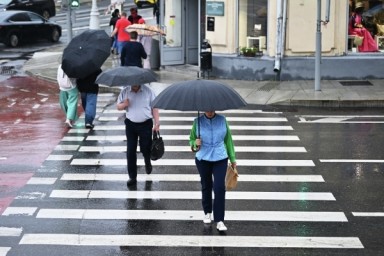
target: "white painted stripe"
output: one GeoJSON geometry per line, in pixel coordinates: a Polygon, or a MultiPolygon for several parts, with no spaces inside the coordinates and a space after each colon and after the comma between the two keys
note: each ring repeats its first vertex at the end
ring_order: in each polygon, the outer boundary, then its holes
{"type": "MultiPolygon", "coordinates": [[[[291,166],[302,167],[307,166],[311,167],[315,165],[312,160],[259,160],[241,159],[237,159],[238,166],[291,166]]],[[[127,164],[127,159],[89,159],[91,158],[83,159],[78,159],[76,158],[72,160],[71,165],[112,165],[114,166],[119,165],[123,166],[127,164]]],[[[152,166],[195,166],[195,159],[160,159],[156,161],[152,161],[152,166]]],[[[144,162],[143,159],[138,159],[137,164],[143,166],[144,162]]]]}
{"type": "Polygon", "coordinates": [[[3,236],[20,236],[22,232],[23,229],[21,228],[16,228],[4,227],[0,227],[0,237],[3,236]]]}
{"type": "Polygon", "coordinates": [[[100,116],[98,119],[98,121],[116,121],[120,118],[117,116],[115,117],[111,116],[113,117],[107,116],[100,116]]]}
{"type": "Polygon", "coordinates": [[[35,192],[29,192],[23,193],[23,192],[19,195],[14,198],[17,199],[32,200],[39,199],[39,200],[45,198],[46,194],[47,193],[37,191],[35,192]]]}
{"type": "MultiPolygon", "coordinates": [[[[298,153],[307,152],[304,147],[267,147],[269,146],[261,147],[257,147],[249,146],[251,147],[241,146],[236,146],[236,152],[259,152],[278,153],[282,152],[293,153],[298,153]]],[[[81,146],[79,150],[81,152],[126,152],[126,146],[81,146]]],[[[166,152],[191,152],[191,148],[188,146],[166,146],[166,152]]],[[[137,151],[140,152],[140,148],[138,147],[137,151]]]]}
{"type": "Polygon", "coordinates": [[[52,154],[48,156],[46,160],[53,161],[60,161],[71,160],[73,156],[74,155],[52,155],[52,154]]]}
{"type": "Polygon", "coordinates": [[[66,136],[64,137],[63,137],[62,141],[83,141],[84,139],[84,137],[80,136],[66,136]]]}
{"type": "Polygon", "coordinates": [[[51,185],[55,183],[57,179],[58,178],[53,178],[37,177],[33,177],[26,183],[29,185],[51,185]]]}
{"type": "MultiPolygon", "coordinates": [[[[238,178],[238,182],[325,182],[321,175],[249,175],[241,174],[238,178]]],[[[127,174],[104,174],[76,173],[64,173],[61,178],[61,180],[93,181],[125,181],[129,180],[127,174]]],[[[150,175],[138,174],[137,179],[139,181],[158,181],[156,182],[165,181],[200,181],[200,176],[196,174],[152,174],[150,175]]]]}
{"type": "Polygon", "coordinates": [[[113,93],[100,93],[99,92],[98,97],[111,97],[116,98],[114,96],[116,95],[113,93]]]}
{"type": "Polygon", "coordinates": [[[320,162],[329,163],[384,163],[384,160],[382,159],[319,159],[320,162]]]}
{"type": "MultiPolygon", "coordinates": [[[[292,126],[251,126],[247,125],[241,126],[231,125],[230,128],[232,130],[239,130],[243,131],[250,130],[285,130],[285,131],[289,130],[293,130],[292,126]]],[[[161,130],[191,130],[192,126],[193,125],[161,125],[161,130]]],[[[93,130],[125,130],[125,125],[98,125],[93,128],[93,130]]],[[[78,129],[73,129],[76,130],[80,130],[78,129]]]]}
{"type": "Polygon", "coordinates": [[[31,216],[35,213],[38,208],[36,207],[7,207],[5,211],[2,214],[2,216],[21,215],[26,216],[31,216]]]}
{"type": "Polygon", "coordinates": [[[68,133],[73,134],[87,133],[91,130],[89,129],[78,128],[76,129],[70,129],[68,132],[68,133]]]}
{"type": "MultiPolygon", "coordinates": [[[[299,141],[299,140],[298,136],[286,135],[264,135],[266,136],[260,135],[261,136],[253,135],[232,135],[232,137],[234,141],[239,140],[244,141],[261,141],[259,140],[266,141],[299,141]]],[[[99,141],[125,141],[127,136],[123,135],[98,136],[97,136],[91,135],[86,138],[86,140],[99,141]]],[[[161,135],[164,141],[165,140],[174,140],[172,141],[179,140],[188,141],[189,139],[189,135],[185,134],[187,135],[161,135]]],[[[76,138],[78,137],[74,137],[72,138],[76,138]]]]}
{"type": "Polygon", "coordinates": [[[0,247],[0,256],[6,256],[9,251],[10,251],[11,247],[0,247]]]}
{"type": "Polygon", "coordinates": [[[356,217],[384,217],[384,212],[352,212],[352,214],[356,217]]]}
{"type": "MultiPolygon", "coordinates": [[[[40,209],[36,217],[37,218],[68,219],[106,219],[113,220],[117,219],[132,220],[202,220],[202,211],[170,210],[131,210],[79,209],[40,209]]],[[[294,221],[317,222],[349,222],[343,212],[316,212],[294,211],[225,211],[225,221],[294,221]]]]}
{"type": "Polygon", "coordinates": [[[35,104],[32,108],[32,109],[36,109],[40,107],[40,104],[35,104]]]}
{"type": "MultiPolygon", "coordinates": [[[[230,122],[287,122],[288,120],[284,117],[226,117],[226,120],[230,122]]],[[[161,116],[160,121],[160,122],[167,121],[186,121],[193,122],[193,120],[197,117],[187,117],[173,116],[175,117],[169,116],[161,116]]],[[[112,121],[116,120],[120,117],[118,116],[103,116],[98,119],[101,121],[112,121]]]]}
{"type": "Polygon", "coordinates": [[[151,235],[93,235],[71,234],[25,234],[21,239],[19,244],[47,245],[61,245],[84,246],[144,246],[167,247],[253,247],[290,248],[321,248],[360,249],[364,248],[358,237],[316,237],[260,236],[191,236],[151,235]]]}
{"type": "MultiPolygon", "coordinates": [[[[216,113],[231,114],[229,113],[242,114],[282,114],[282,112],[271,112],[260,110],[251,110],[241,109],[238,109],[234,110],[230,110],[220,111],[216,111],[216,113]]],[[[160,113],[176,113],[181,114],[179,113],[188,114],[192,114],[195,118],[197,115],[197,111],[186,111],[170,110],[166,110],[160,109],[160,113]]],[[[125,110],[109,109],[102,111],[107,114],[125,113],[125,110]]]]}
{"type": "MultiPolygon", "coordinates": [[[[201,199],[201,191],[122,191],[100,190],[53,190],[50,195],[51,198],[100,198],[107,199],[105,198],[118,199],[155,199],[153,200],[162,199],[201,199]]],[[[332,194],[327,192],[238,192],[230,191],[226,193],[226,199],[231,200],[293,200],[306,201],[313,200],[334,201],[336,200],[332,194]]]]}
{"type": "Polygon", "coordinates": [[[79,146],[80,145],[71,145],[59,144],[61,145],[57,145],[55,148],[55,150],[68,151],[74,151],[78,150],[79,146]]]}

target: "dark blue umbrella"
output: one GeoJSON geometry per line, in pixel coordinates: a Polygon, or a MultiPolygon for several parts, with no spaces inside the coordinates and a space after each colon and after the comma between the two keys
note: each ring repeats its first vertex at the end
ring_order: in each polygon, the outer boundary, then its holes
{"type": "Polygon", "coordinates": [[[104,30],[86,30],[72,39],[64,50],[62,58],[62,68],[68,77],[75,78],[84,78],[98,70],[109,56],[110,52],[111,39],[108,35],[104,30]]]}
{"type": "MultiPolygon", "coordinates": [[[[168,110],[193,111],[198,111],[198,117],[200,111],[216,111],[241,108],[247,105],[244,99],[231,87],[223,83],[214,81],[197,79],[174,83],[161,92],[155,99],[152,105],[153,108],[156,108],[168,110]]],[[[200,136],[200,130],[198,130],[198,136],[200,136]]],[[[201,127],[198,124],[198,129],[201,127]]]]}
{"type": "Polygon", "coordinates": [[[155,108],[170,110],[193,111],[216,111],[241,108],[247,105],[244,99],[231,87],[225,84],[216,81],[197,79],[174,83],[161,92],[155,99],[152,105],[155,108]]]}

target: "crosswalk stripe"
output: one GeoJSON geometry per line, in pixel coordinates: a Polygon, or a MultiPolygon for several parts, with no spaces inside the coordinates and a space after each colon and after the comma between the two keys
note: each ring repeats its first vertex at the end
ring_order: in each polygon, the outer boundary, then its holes
{"type": "Polygon", "coordinates": [[[3,213],[2,212],[2,216],[9,216],[16,215],[27,216],[31,216],[36,212],[37,208],[38,207],[7,207],[3,213]]]}
{"type": "MultiPolygon", "coordinates": [[[[238,178],[238,182],[324,182],[323,176],[319,175],[249,175],[241,174],[238,178]]],[[[61,180],[91,181],[128,181],[128,174],[100,174],[92,173],[94,174],[86,173],[64,173],[60,179],[61,180]]],[[[152,174],[150,175],[138,174],[137,179],[139,181],[200,181],[200,176],[197,174],[152,174]]]]}
{"type": "MultiPolygon", "coordinates": [[[[298,136],[290,135],[259,135],[261,136],[253,135],[232,135],[233,140],[250,141],[258,141],[262,140],[269,141],[297,141],[299,140],[298,136]]],[[[122,141],[126,140],[126,136],[124,135],[111,135],[101,136],[91,135],[86,138],[87,141],[122,141]]],[[[164,141],[165,140],[174,140],[172,141],[179,140],[188,141],[189,139],[189,135],[185,134],[187,135],[161,135],[164,141]]],[[[63,138],[69,138],[66,140],[70,140],[70,138],[74,138],[72,139],[75,140],[80,137],[74,137],[76,136],[68,137],[69,136],[63,138]]]]}
{"type": "Polygon", "coordinates": [[[384,159],[319,159],[320,162],[329,163],[384,163],[384,159]]]}
{"type": "Polygon", "coordinates": [[[20,241],[20,244],[47,245],[61,245],[84,246],[141,246],[172,247],[260,247],[283,248],[320,248],[361,249],[364,248],[358,237],[307,237],[273,236],[188,236],[182,235],[178,236],[174,235],[95,235],[73,234],[40,234],[26,233],[20,241]]]}
{"type": "MultiPolygon", "coordinates": [[[[302,167],[306,166],[310,167],[315,166],[312,160],[261,160],[241,159],[237,159],[238,166],[291,166],[302,167]]],[[[113,166],[120,165],[124,166],[128,163],[126,159],[89,159],[91,158],[83,159],[75,158],[71,161],[71,165],[106,165],[113,166]]],[[[195,159],[160,159],[156,161],[152,161],[152,165],[157,166],[195,166],[195,159]]],[[[141,166],[145,165],[143,159],[137,159],[137,165],[141,166]]]]}
{"type": "Polygon", "coordinates": [[[46,159],[46,160],[51,161],[62,161],[71,160],[73,156],[74,155],[56,155],[53,154],[49,155],[46,159]]]}
{"type": "MultiPolygon", "coordinates": [[[[35,218],[71,219],[99,219],[117,220],[119,219],[128,220],[202,220],[203,211],[171,210],[132,210],[80,209],[40,209],[35,218]]],[[[286,221],[309,222],[349,222],[343,212],[316,212],[294,211],[225,211],[225,221],[286,221]]]]}
{"type": "MultiPolygon", "coordinates": [[[[283,113],[281,112],[273,112],[261,110],[255,110],[237,109],[232,109],[234,110],[216,111],[216,113],[223,114],[270,114],[279,115],[283,113]]],[[[197,112],[195,111],[188,111],[170,110],[166,110],[160,109],[160,113],[163,114],[170,114],[174,113],[179,114],[192,114],[194,118],[195,117],[197,116],[197,112]]],[[[108,114],[125,113],[125,110],[109,109],[107,109],[103,111],[104,114],[108,114]]]]}
{"type": "MultiPolygon", "coordinates": [[[[50,197],[53,198],[85,198],[104,199],[108,198],[113,199],[201,199],[201,191],[122,191],[100,190],[52,190],[50,197]]],[[[321,200],[326,201],[334,201],[336,200],[332,194],[328,192],[239,192],[231,191],[226,193],[226,200],[288,200],[311,201],[317,201],[321,200]]]]}
{"type": "Polygon", "coordinates": [[[29,185],[51,185],[55,183],[57,179],[58,178],[53,178],[37,177],[33,177],[29,179],[27,183],[29,185]]]}
{"type": "MultiPolygon", "coordinates": [[[[288,153],[300,153],[307,152],[304,147],[272,147],[264,146],[258,147],[248,146],[250,147],[244,146],[236,146],[236,152],[258,152],[279,153],[283,152],[288,153]]],[[[127,148],[126,146],[81,146],[79,149],[80,152],[126,152],[127,148]]],[[[166,149],[167,152],[191,152],[191,148],[188,146],[167,146],[166,149]]],[[[137,151],[140,152],[140,148],[138,147],[137,151]]]]}
{"type": "Polygon", "coordinates": [[[56,146],[55,149],[55,150],[70,151],[74,151],[78,150],[79,146],[80,145],[66,145],[60,144],[56,146]]]}
{"type": "Polygon", "coordinates": [[[22,228],[16,228],[4,227],[0,227],[0,237],[3,236],[20,236],[23,230],[22,228]]]}
{"type": "Polygon", "coordinates": [[[358,217],[384,217],[384,212],[352,212],[353,216],[358,217]]]}
{"type": "MultiPolygon", "coordinates": [[[[287,131],[289,130],[293,130],[292,126],[255,126],[247,125],[241,126],[235,125],[231,125],[230,128],[232,130],[239,130],[243,131],[252,130],[258,131],[256,130],[263,131],[261,130],[276,131],[283,130],[287,131]]],[[[161,131],[166,130],[191,130],[192,126],[193,125],[160,125],[161,131]]],[[[125,130],[125,125],[98,125],[93,128],[93,130],[125,130]]],[[[76,129],[72,129],[68,132],[71,133],[76,133],[76,129]]],[[[84,132],[90,131],[85,129],[84,128],[84,132]]]]}
{"type": "Polygon", "coordinates": [[[0,247],[0,256],[6,256],[9,251],[11,250],[11,247],[0,247]]]}
{"type": "Polygon", "coordinates": [[[80,142],[84,140],[84,137],[80,136],[64,136],[62,139],[62,141],[76,141],[80,142]]]}
{"type": "MultiPolygon", "coordinates": [[[[288,122],[288,120],[284,117],[226,117],[227,121],[232,122],[288,122]]],[[[186,121],[193,122],[193,120],[197,117],[183,117],[177,116],[171,117],[173,116],[161,116],[160,118],[160,122],[167,121],[186,121]]],[[[119,116],[102,116],[98,119],[101,121],[113,121],[118,120],[119,116]]]]}

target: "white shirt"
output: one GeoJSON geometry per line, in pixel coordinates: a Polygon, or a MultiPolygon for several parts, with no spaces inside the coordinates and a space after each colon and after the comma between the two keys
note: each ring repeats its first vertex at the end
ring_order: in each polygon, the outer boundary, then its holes
{"type": "Polygon", "coordinates": [[[153,118],[151,105],[156,96],[155,95],[151,88],[145,85],[141,85],[140,89],[136,92],[132,91],[130,86],[125,87],[119,94],[117,104],[122,103],[125,99],[129,99],[129,106],[126,110],[126,118],[133,122],[137,123],[141,123],[153,118]]]}

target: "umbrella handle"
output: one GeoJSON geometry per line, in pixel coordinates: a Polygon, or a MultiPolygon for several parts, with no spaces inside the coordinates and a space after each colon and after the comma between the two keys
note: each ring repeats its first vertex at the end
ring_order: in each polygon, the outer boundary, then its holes
{"type": "Polygon", "coordinates": [[[197,146],[195,149],[192,145],[191,150],[194,152],[198,152],[200,150],[200,146],[197,146]]]}

